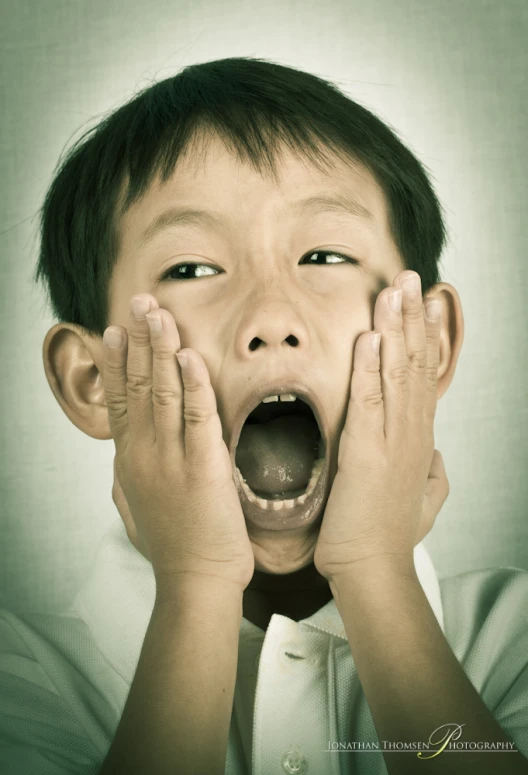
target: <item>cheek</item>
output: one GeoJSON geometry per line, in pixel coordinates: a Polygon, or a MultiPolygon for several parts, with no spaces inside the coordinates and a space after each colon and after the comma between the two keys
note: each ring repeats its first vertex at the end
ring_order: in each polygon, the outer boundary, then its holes
{"type": "Polygon", "coordinates": [[[318,326],[326,343],[334,374],[344,374],[351,375],[352,362],[357,340],[362,333],[372,330],[374,326],[373,311],[366,300],[364,298],[351,301],[347,299],[345,303],[335,303],[322,310],[318,310],[318,326]]]}
{"type": "Polygon", "coordinates": [[[333,279],[330,287],[325,288],[325,285],[330,286],[329,282],[321,285],[313,296],[315,308],[321,321],[325,321],[330,328],[340,330],[342,336],[348,336],[349,342],[356,331],[366,331],[373,316],[377,292],[374,288],[365,288],[365,281],[358,280],[354,283],[346,282],[337,282],[333,279]]]}

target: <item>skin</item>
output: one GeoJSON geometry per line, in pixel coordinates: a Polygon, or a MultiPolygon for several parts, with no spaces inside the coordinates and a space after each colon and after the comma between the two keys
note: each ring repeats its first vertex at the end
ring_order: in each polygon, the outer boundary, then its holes
{"type": "MultiPolygon", "coordinates": [[[[65,385],[57,397],[84,410],[71,416],[98,438],[115,438],[119,509],[134,545],[145,547],[157,577],[156,604],[173,613],[180,589],[188,584],[195,590],[190,612],[214,589],[218,597],[201,618],[231,601],[231,610],[220,618],[233,624],[225,654],[233,656],[242,591],[246,591],[254,572],[283,584],[307,574],[299,598],[316,602],[311,568],[327,583],[342,618],[352,654],[380,741],[426,741],[447,724],[460,725],[469,741],[510,742],[467,677],[442,632],[416,575],[412,549],[432,527],[449,490],[440,452],[434,449],[434,419],[437,402],[451,381],[462,340],[462,314],[457,293],[443,282],[428,294],[440,302],[436,318],[425,317],[420,285],[410,296],[404,280],[420,276],[400,269],[388,231],[382,196],[366,173],[338,166],[329,180],[290,157],[277,186],[236,162],[215,143],[203,167],[182,167],[166,187],[153,189],[123,224],[121,255],[112,284],[111,320],[123,335],[122,347],[110,348],[76,333],[48,333],[50,383],[65,385]],[[236,409],[257,380],[285,363],[317,389],[332,436],[329,453],[335,473],[321,525],[272,535],[245,528],[226,445],[236,409]],[[163,203],[184,195],[189,202],[229,209],[235,223],[228,235],[171,235],[155,258],[138,254],[138,234],[163,203]],[[367,235],[355,219],[294,221],[278,212],[301,191],[322,192],[323,187],[356,194],[378,219],[367,235]],[[227,273],[214,280],[152,287],[152,277],[173,262],[175,249],[204,254],[227,273]],[[361,266],[298,267],[298,258],[310,250],[339,248],[341,252],[360,257],[361,266]],[[146,303],[143,313],[134,318],[127,307],[131,297],[146,303]],[[381,332],[381,352],[371,351],[371,331],[381,332]],[[402,301],[401,310],[389,307],[395,291],[402,301]],[[161,334],[148,329],[157,317],[162,323],[161,334]],[[294,334],[300,345],[286,348],[286,339],[294,334]],[[256,336],[267,346],[250,348],[256,336]],[[63,371],[51,371],[61,356],[63,371]],[[89,346],[97,357],[90,363],[89,346]]],[[[410,752],[399,756],[383,753],[389,775],[428,773],[495,773],[497,761],[493,754],[454,753],[448,758],[421,758],[410,752]]],[[[205,685],[223,697],[214,718],[224,720],[215,742],[216,759],[223,766],[235,675],[233,657],[223,665],[223,692],[208,674],[205,685]]],[[[153,681],[144,669],[125,720],[124,735],[147,724],[144,697],[153,681]]],[[[171,654],[170,664],[161,670],[164,682],[174,669],[172,642],[153,617],[157,663],[171,654]]],[[[163,748],[175,708],[164,706],[165,725],[156,724],[155,752],[163,748]]],[[[526,775],[528,763],[517,751],[508,759],[509,771],[526,775]]],[[[257,599],[245,607],[267,619],[257,599]]],[[[129,749],[116,737],[117,758],[129,749]]],[[[180,740],[192,740],[194,725],[180,740]]],[[[160,700],[155,688],[149,701],[160,700]]]]}
{"type": "MultiPolygon", "coordinates": [[[[130,300],[136,294],[146,295],[173,318],[182,348],[191,348],[203,358],[213,389],[226,442],[240,404],[262,379],[289,369],[292,375],[304,379],[319,396],[332,441],[328,449],[332,479],[336,475],[339,446],[349,403],[355,349],[362,334],[389,327],[389,319],[381,309],[389,292],[400,287],[404,265],[391,237],[383,193],[367,169],[335,158],[331,171],[321,172],[309,162],[284,152],[277,181],[262,175],[227,151],[220,139],[212,138],[204,158],[187,154],[166,184],[154,183],[141,201],[127,212],[119,225],[120,243],[118,259],[110,284],[110,323],[130,329],[130,300]],[[232,219],[230,227],[173,226],[148,243],[141,243],[141,235],[157,214],[170,205],[183,205],[218,211],[232,219]],[[324,193],[353,195],[374,217],[367,221],[348,213],[290,214],[284,209],[295,200],[324,193]],[[186,262],[208,264],[224,272],[196,280],[157,280],[170,266],[186,262]],[[361,265],[346,263],[317,266],[301,265],[300,260],[318,249],[355,258],[361,265]],[[285,341],[293,334],[300,344],[293,349],[285,341]],[[249,348],[256,336],[267,346],[249,348]]],[[[245,593],[246,612],[265,624],[273,610],[302,619],[332,597],[323,561],[316,567],[314,560],[321,521],[315,525],[277,533],[247,526],[256,571],[245,593]]],[[[71,323],[53,325],[44,340],[43,355],[46,374],[54,395],[70,420],[86,434],[99,439],[111,439],[103,378],[104,350],[102,339],[71,323]]],[[[463,339],[464,324],[460,297],[452,285],[441,282],[427,293],[441,301],[442,314],[438,329],[435,400],[442,398],[452,381],[463,339]]]]}

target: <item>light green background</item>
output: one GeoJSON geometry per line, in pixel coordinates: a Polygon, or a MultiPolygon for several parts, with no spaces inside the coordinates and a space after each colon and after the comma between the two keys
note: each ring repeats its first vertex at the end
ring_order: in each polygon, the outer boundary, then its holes
{"type": "Polygon", "coordinates": [[[458,288],[465,314],[465,340],[454,382],[437,407],[435,445],[443,455],[452,491],[425,543],[441,576],[486,566],[511,565],[528,569],[528,359],[526,314],[528,285],[527,228],[527,82],[528,4],[523,0],[403,0],[301,0],[201,1],[3,0],[0,21],[1,124],[0,129],[1,370],[2,441],[0,543],[0,604],[17,609],[51,610],[69,599],[90,568],[98,540],[117,513],[111,499],[113,443],[88,439],[66,419],[48,388],[42,365],[41,343],[53,321],[39,289],[30,282],[38,249],[36,216],[59,155],[67,143],[100,116],[155,80],[170,76],[187,64],[226,56],[251,55],[297,66],[337,82],[346,92],[385,119],[428,167],[447,214],[451,241],[444,255],[443,279],[458,288]]]}

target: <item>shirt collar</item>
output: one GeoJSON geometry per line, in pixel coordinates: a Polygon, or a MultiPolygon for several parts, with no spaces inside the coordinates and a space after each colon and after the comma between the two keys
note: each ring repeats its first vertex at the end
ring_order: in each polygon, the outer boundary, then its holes
{"type": "MultiPolygon", "coordinates": [[[[132,680],[155,601],[155,582],[152,566],[130,543],[122,520],[117,518],[103,537],[97,551],[94,564],[88,578],[64,613],[79,616],[84,620],[103,655],[121,677],[128,682],[132,680]]],[[[414,557],[417,576],[440,626],[444,632],[443,613],[438,579],[431,558],[421,542],[415,547],[414,557]]],[[[320,609],[299,623],[346,640],[345,627],[333,598],[320,609]]],[[[244,618],[241,630],[247,631],[248,623],[244,618]]]]}

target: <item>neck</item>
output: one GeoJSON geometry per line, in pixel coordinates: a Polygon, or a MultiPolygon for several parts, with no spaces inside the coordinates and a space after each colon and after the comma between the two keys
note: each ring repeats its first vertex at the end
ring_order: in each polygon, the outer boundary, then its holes
{"type": "Polygon", "coordinates": [[[316,612],[333,597],[327,580],[319,574],[312,562],[307,566],[291,574],[271,574],[256,570],[253,577],[244,593],[243,604],[243,616],[265,630],[274,612],[296,620],[306,618],[316,612]]]}

